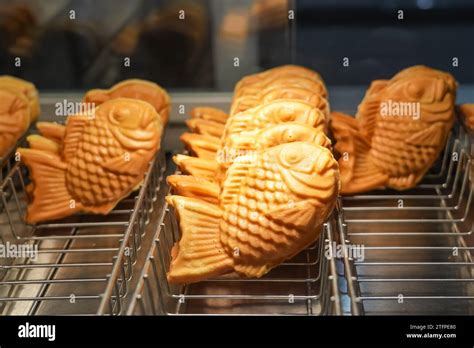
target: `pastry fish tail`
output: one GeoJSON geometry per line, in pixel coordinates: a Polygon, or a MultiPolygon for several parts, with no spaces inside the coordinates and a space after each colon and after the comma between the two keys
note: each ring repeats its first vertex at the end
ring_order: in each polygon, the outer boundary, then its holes
{"type": "Polygon", "coordinates": [[[341,188],[341,194],[353,194],[371,190],[386,185],[389,179],[387,175],[381,172],[370,160],[370,145],[366,138],[361,131],[357,120],[350,116],[342,113],[333,112],[331,126],[334,137],[336,140],[335,149],[341,156],[338,161],[340,170],[341,188]]]}
{"type": "Polygon", "coordinates": [[[215,181],[215,177],[218,170],[218,164],[216,160],[212,159],[206,159],[179,154],[173,157],[173,160],[182,172],[193,176],[202,178],[206,179],[210,181],[215,181]]]}
{"type": "Polygon", "coordinates": [[[181,134],[180,140],[186,145],[186,147],[190,150],[200,158],[210,159],[214,159],[220,147],[221,143],[220,138],[208,135],[192,133],[186,133],[181,134]]]}
{"type": "Polygon", "coordinates": [[[27,223],[36,223],[42,221],[65,217],[80,211],[82,206],[79,202],[76,202],[67,190],[66,177],[67,164],[63,161],[59,155],[52,152],[37,149],[19,148],[18,151],[20,153],[21,159],[29,168],[33,184],[31,191],[32,197],[32,202],[28,205],[28,209],[26,219],[27,223]]]}
{"type": "Polygon", "coordinates": [[[208,135],[217,137],[221,138],[224,134],[225,124],[221,123],[215,121],[198,118],[190,118],[192,119],[186,120],[186,124],[194,133],[208,135]]]}
{"type": "Polygon", "coordinates": [[[67,128],[63,125],[57,123],[49,122],[37,122],[37,127],[39,131],[42,136],[51,140],[55,142],[60,145],[62,144],[65,134],[65,130],[67,128]]]}
{"type": "Polygon", "coordinates": [[[218,184],[204,179],[188,175],[171,175],[167,177],[167,182],[172,188],[174,193],[185,197],[198,198],[210,203],[214,204],[218,204],[218,198],[220,189],[218,184]]]}
{"type": "Polygon", "coordinates": [[[217,108],[211,107],[196,107],[192,109],[191,113],[191,117],[194,118],[198,118],[207,120],[211,120],[218,123],[225,124],[229,116],[227,113],[217,108]]]}
{"type": "Polygon", "coordinates": [[[222,211],[218,205],[208,203],[198,199],[174,195],[167,198],[168,203],[174,207],[179,222],[180,230],[182,234],[181,240],[173,247],[172,254],[172,259],[167,277],[170,283],[188,283],[197,282],[227,273],[233,270],[234,261],[225,251],[220,239],[220,232],[219,225],[222,215],[222,211]]]}

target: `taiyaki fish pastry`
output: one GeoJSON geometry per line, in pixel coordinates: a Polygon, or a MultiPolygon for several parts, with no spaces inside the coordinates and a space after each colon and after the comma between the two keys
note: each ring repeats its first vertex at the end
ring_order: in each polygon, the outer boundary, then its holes
{"type": "Polygon", "coordinates": [[[196,107],[191,110],[191,115],[192,119],[201,120],[213,121],[221,124],[225,124],[229,116],[228,114],[221,110],[213,107],[196,107]]]}
{"type": "Polygon", "coordinates": [[[299,100],[282,99],[266,103],[240,113],[231,116],[227,121],[221,143],[225,144],[227,138],[233,134],[237,134],[241,132],[262,129],[272,125],[283,123],[294,122],[305,124],[324,132],[326,125],[326,118],[323,111],[311,104],[307,102],[299,100]]]}
{"type": "Polygon", "coordinates": [[[233,134],[238,134],[244,131],[249,131],[261,129],[281,123],[294,122],[305,124],[319,130],[324,131],[326,127],[326,120],[325,116],[321,110],[306,102],[297,100],[276,100],[231,116],[226,123],[222,137],[220,138],[202,134],[184,133],[181,137],[181,139],[189,150],[200,158],[210,159],[214,159],[218,151],[225,143],[227,138],[233,134]]]}
{"type": "MultiPolygon", "coordinates": [[[[290,65],[285,65],[256,74],[247,76],[240,80],[235,87],[233,99],[231,106],[230,115],[232,115],[277,99],[293,99],[306,101],[322,110],[329,117],[329,104],[327,98],[327,89],[319,74],[309,69],[300,66],[290,65]]],[[[201,134],[208,134],[214,136],[222,136],[222,128],[218,127],[214,124],[207,123],[203,119],[214,122],[225,123],[228,117],[226,113],[214,108],[203,108],[195,108],[192,113],[192,121],[188,125],[192,131],[201,134]]]]}
{"type": "Polygon", "coordinates": [[[28,129],[32,121],[38,116],[39,110],[39,104],[37,100],[38,96],[34,96],[35,88],[27,82],[13,77],[4,76],[0,78],[0,158],[4,156],[9,152],[19,139],[28,129]]]}
{"type": "Polygon", "coordinates": [[[338,165],[331,152],[326,147],[304,142],[295,142],[272,147],[258,152],[255,160],[250,163],[235,161],[228,170],[217,204],[213,204],[200,199],[175,195],[167,196],[168,203],[173,206],[178,219],[182,237],[178,244],[172,250],[173,257],[168,274],[168,280],[172,283],[193,283],[234,271],[242,277],[261,277],[279,264],[295,255],[319,239],[321,225],[325,222],[334,207],[339,189],[339,176],[338,165]]]}
{"type": "Polygon", "coordinates": [[[332,130],[336,140],[335,148],[340,155],[339,164],[341,172],[342,194],[352,194],[385,187],[400,190],[405,190],[416,186],[435,161],[444,147],[455,118],[455,102],[457,83],[450,74],[424,66],[415,66],[402,71],[389,80],[377,80],[372,83],[359,107],[355,118],[339,113],[332,113],[332,130]]]}
{"type": "Polygon", "coordinates": [[[67,117],[63,141],[59,151],[49,151],[47,145],[40,149],[37,144],[42,142],[36,137],[27,139],[36,144],[35,148],[18,148],[22,162],[28,166],[33,184],[31,199],[27,212],[26,221],[32,223],[63,218],[78,212],[101,214],[108,214],[122,198],[126,197],[140,185],[152,159],[159,147],[161,130],[161,120],[159,115],[151,104],[137,99],[117,98],[105,102],[94,109],[94,116],[77,114],[67,117]]]}
{"type": "MultiPolygon", "coordinates": [[[[249,75],[241,79],[236,85],[234,92],[237,95],[241,89],[249,87],[257,87],[260,85],[268,85],[274,80],[287,77],[292,78],[297,77],[301,77],[317,81],[323,81],[320,75],[316,72],[310,69],[306,68],[302,66],[294,65],[285,65],[266,70],[257,74],[249,75]]],[[[325,85],[324,88],[326,90],[325,85]]]]}
{"type": "Polygon", "coordinates": [[[236,90],[234,94],[234,98],[238,98],[244,96],[252,95],[256,95],[261,92],[261,90],[271,87],[298,87],[306,89],[319,94],[320,95],[325,98],[327,98],[327,92],[328,93],[323,81],[319,78],[315,79],[303,76],[278,76],[273,79],[266,79],[264,83],[260,83],[255,85],[250,85],[236,90]]]}
{"type": "Polygon", "coordinates": [[[97,106],[108,100],[122,97],[142,100],[149,103],[153,106],[160,116],[163,124],[167,123],[171,106],[169,94],[164,89],[157,84],[149,81],[137,79],[128,79],[130,80],[125,80],[115,85],[108,90],[94,89],[86,93],[83,101],[89,103],[93,103],[97,106]]]}
{"type": "Polygon", "coordinates": [[[33,83],[12,76],[4,75],[0,77],[0,88],[8,88],[16,90],[23,94],[28,100],[30,105],[30,122],[36,121],[40,113],[40,107],[39,96],[38,91],[33,83]]]}
{"type": "Polygon", "coordinates": [[[215,160],[197,158],[183,155],[179,155],[175,156],[174,160],[182,172],[191,175],[173,175],[168,177],[167,182],[173,188],[173,192],[183,196],[192,197],[198,196],[207,201],[213,202],[217,199],[220,186],[224,180],[227,170],[234,161],[245,162],[252,162],[259,151],[280,145],[295,142],[306,142],[331,149],[331,142],[327,136],[321,131],[307,125],[299,123],[282,123],[259,130],[244,132],[232,135],[228,140],[226,144],[219,152],[215,160]]]}
{"type": "Polygon", "coordinates": [[[234,99],[231,106],[231,110],[230,114],[234,115],[240,112],[245,111],[256,106],[271,102],[277,100],[300,100],[308,103],[322,111],[325,116],[326,120],[329,120],[329,105],[327,99],[316,91],[307,88],[284,85],[286,86],[271,86],[264,89],[255,95],[245,95],[234,99]]]}

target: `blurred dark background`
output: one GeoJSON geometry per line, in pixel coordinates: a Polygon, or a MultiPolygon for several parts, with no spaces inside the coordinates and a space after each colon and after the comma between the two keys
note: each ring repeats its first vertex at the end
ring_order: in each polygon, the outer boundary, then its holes
{"type": "Polygon", "coordinates": [[[286,63],[302,64],[319,71],[329,85],[366,85],[373,79],[389,77],[406,66],[423,63],[453,73],[460,83],[474,84],[474,1],[468,0],[237,0],[0,0],[0,74],[11,74],[32,81],[42,90],[83,90],[95,87],[107,87],[123,79],[135,77],[156,81],[166,88],[178,90],[205,90],[230,91],[241,76],[286,63]],[[343,65],[344,58],[348,58],[348,66],[343,65]]]}

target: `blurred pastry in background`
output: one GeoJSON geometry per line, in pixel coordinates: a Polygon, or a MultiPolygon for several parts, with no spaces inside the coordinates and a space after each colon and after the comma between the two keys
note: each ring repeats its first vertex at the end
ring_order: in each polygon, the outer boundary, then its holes
{"type": "Polygon", "coordinates": [[[30,117],[32,122],[36,121],[40,113],[40,108],[39,95],[38,91],[33,83],[11,76],[7,76],[3,75],[5,76],[0,76],[0,88],[5,87],[10,87],[21,92],[28,100],[30,104],[30,110],[31,114],[30,117]]]}
{"type": "Polygon", "coordinates": [[[10,76],[0,76],[0,157],[3,157],[29,129],[31,123],[36,120],[40,112],[39,105],[39,100],[38,93],[34,85],[26,81],[10,76]]]}
{"type": "Polygon", "coordinates": [[[0,6],[0,46],[13,56],[30,56],[34,37],[34,32],[37,28],[37,22],[35,14],[27,3],[9,3],[11,4],[2,3],[0,6]]]}

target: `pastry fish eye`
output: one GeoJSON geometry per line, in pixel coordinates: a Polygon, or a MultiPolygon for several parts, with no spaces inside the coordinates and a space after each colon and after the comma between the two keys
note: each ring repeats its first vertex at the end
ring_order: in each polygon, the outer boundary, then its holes
{"type": "Polygon", "coordinates": [[[280,155],[280,159],[282,164],[287,167],[291,167],[294,166],[302,161],[305,157],[305,155],[303,151],[297,146],[291,146],[293,147],[286,148],[281,151],[280,155]]]}

